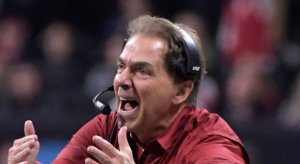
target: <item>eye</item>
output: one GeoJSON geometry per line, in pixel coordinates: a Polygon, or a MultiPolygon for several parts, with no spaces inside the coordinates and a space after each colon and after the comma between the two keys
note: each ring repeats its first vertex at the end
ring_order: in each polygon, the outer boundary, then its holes
{"type": "Polygon", "coordinates": [[[118,73],[122,72],[123,69],[124,71],[125,65],[122,63],[118,63],[117,66],[117,72],[120,72],[118,73]]]}
{"type": "Polygon", "coordinates": [[[124,68],[124,65],[122,64],[118,64],[118,68],[120,69],[124,68]]]}
{"type": "Polygon", "coordinates": [[[144,63],[136,63],[138,64],[134,64],[132,67],[132,72],[138,77],[145,78],[151,76],[152,72],[151,70],[152,70],[150,66],[149,67],[149,63],[148,66],[146,62],[146,64],[144,63]]]}
{"type": "Polygon", "coordinates": [[[138,70],[138,72],[144,74],[145,72],[145,71],[143,67],[139,67],[138,70]]]}
{"type": "Polygon", "coordinates": [[[143,77],[143,78],[151,76],[151,72],[150,74],[151,71],[148,71],[150,70],[142,66],[141,67],[137,67],[135,71],[135,74],[139,77],[143,77]]]}

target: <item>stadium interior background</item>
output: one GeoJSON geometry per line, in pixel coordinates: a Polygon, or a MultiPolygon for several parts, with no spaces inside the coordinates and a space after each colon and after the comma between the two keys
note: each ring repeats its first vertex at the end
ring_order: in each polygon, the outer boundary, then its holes
{"type": "MultiPolygon", "coordinates": [[[[115,71],[115,60],[121,49],[123,40],[126,36],[124,30],[129,20],[141,14],[149,14],[165,17],[175,21],[184,23],[196,29],[202,40],[208,64],[208,73],[200,88],[199,105],[219,114],[227,120],[245,144],[253,164],[299,163],[300,127],[300,1],[296,0],[151,0],[84,0],[0,0],[0,163],[6,163],[7,150],[11,146],[13,139],[21,137],[23,133],[23,124],[26,119],[32,119],[41,142],[41,149],[38,159],[43,163],[49,163],[66,143],[77,129],[98,113],[90,100],[100,91],[111,85],[115,71]]],[[[113,95],[107,94],[103,101],[109,102],[113,106],[113,95]]]]}

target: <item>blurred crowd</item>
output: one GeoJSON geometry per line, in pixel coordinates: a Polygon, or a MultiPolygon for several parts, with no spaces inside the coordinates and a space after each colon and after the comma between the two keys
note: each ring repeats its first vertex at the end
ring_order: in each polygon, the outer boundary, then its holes
{"type": "MultiPolygon", "coordinates": [[[[40,136],[69,137],[84,123],[97,114],[91,100],[99,92],[112,84],[115,71],[116,61],[126,37],[125,28],[129,20],[141,14],[151,14],[169,18],[174,21],[185,24],[195,29],[201,37],[209,71],[199,90],[198,104],[213,112],[218,113],[233,124],[250,126],[260,121],[269,122],[276,127],[300,132],[300,29],[298,8],[300,4],[295,0],[217,0],[213,1],[181,0],[154,1],[140,0],[89,1],[13,0],[0,1],[0,140],[2,144],[22,135],[23,122],[28,119],[32,119],[40,136]]],[[[113,94],[107,94],[103,100],[113,105],[113,94]]]]}

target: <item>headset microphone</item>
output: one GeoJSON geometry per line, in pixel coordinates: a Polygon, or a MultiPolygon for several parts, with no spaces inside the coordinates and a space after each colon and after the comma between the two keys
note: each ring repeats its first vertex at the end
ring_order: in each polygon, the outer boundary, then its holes
{"type": "Polygon", "coordinates": [[[99,100],[98,100],[102,94],[103,94],[108,91],[112,91],[114,90],[113,86],[111,86],[109,87],[95,96],[93,99],[93,102],[95,106],[100,112],[101,113],[107,115],[109,115],[111,111],[111,110],[110,106],[106,103],[104,103],[99,100]]]}
{"type": "MultiPolygon", "coordinates": [[[[106,103],[101,102],[99,99],[101,96],[103,94],[108,91],[114,91],[114,87],[112,86],[109,87],[96,95],[93,99],[93,102],[95,106],[100,112],[101,113],[105,115],[109,115],[111,111],[111,110],[110,106],[106,103]]],[[[108,142],[111,143],[112,143],[112,139],[113,135],[117,130],[118,124],[118,117],[116,117],[113,128],[111,128],[113,129],[109,132],[106,132],[110,134],[109,135],[107,139],[108,142]]],[[[108,121],[109,117],[106,117],[106,118],[108,124],[108,121]]],[[[109,131],[108,128],[106,129],[109,131]]]]}

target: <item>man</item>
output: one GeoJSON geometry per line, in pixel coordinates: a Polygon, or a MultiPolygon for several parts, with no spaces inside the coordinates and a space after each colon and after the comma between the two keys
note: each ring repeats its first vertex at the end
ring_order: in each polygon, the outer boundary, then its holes
{"type": "MultiPolygon", "coordinates": [[[[222,118],[215,114],[210,114],[207,110],[195,107],[199,84],[205,73],[205,67],[204,56],[201,50],[200,40],[195,32],[183,25],[176,25],[166,19],[148,16],[141,16],[131,22],[128,28],[129,38],[122,51],[118,60],[117,71],[113,83],[117,104],[117,111],[106,116],[101,113],[85,125],[73,136],[71,140],[53,162],[55,164],[82,163],[90,164],[97,163],[197,163],[249,163],[247,154],[239,138],[222,118]]],[[[24,129],[26,136],[15,141],[9,152],[9,163],[12,164],[24,161],[31,163],[36,160],[39,144],[31,121],[26,121],[24,129]]]]}

